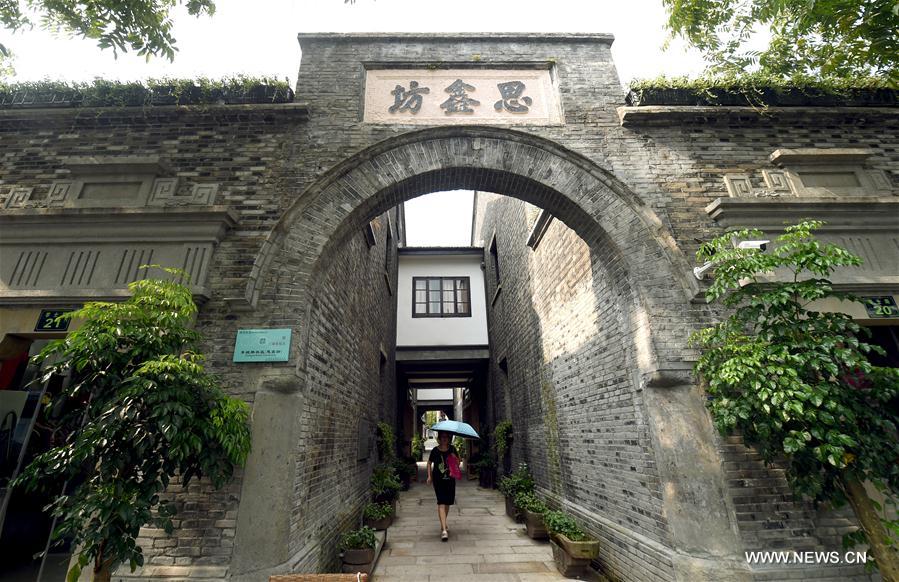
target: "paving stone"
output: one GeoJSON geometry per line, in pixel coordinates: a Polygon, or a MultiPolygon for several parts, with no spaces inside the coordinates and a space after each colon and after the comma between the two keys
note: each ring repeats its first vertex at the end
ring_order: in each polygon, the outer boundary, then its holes
{"type": "Polygon", "coordinates": [[[485,582],[492,580],[519,580],[518,575],[524,573],[540,573],[543,580],[564,580],[553,567],[547,567],[546,562],[552,558],[548,543],[520,537],[517,526],[503,513],[503,497],[497,492],[478,489],[473,483],[463,482],[458,487],[456,501],[448,523],[451,533],[451,542],[436,542],[431,539],[433,527],[438,524],[436,510],[430,504],[413,502],[417,500],[427,501],[433,498],[433,489],[415,484],[408,492],[403,493],[397,519],[388,531],[389,540],[401,538],[405,540],[401,549],[390,542],[388,557],[379,561],[374,573],[376,580],[399,582],[404,578],[421,576],[420,580],[444,580],[444,576],[472,581],[485,582]],[[496,515],[467,516],[465,511],[471,503],[477,503],[479,507],[496,509],[496,515]],[[390,559],[416,560],[416,564],[397,564],[390,559]],[[430,523],[429,527],[412,526],[412,524],[430,523]],[[409,531],[426,531],[409,536],[409,531]],[[435,569],[441,571],[440,575],[435,574],[435,569]]]}

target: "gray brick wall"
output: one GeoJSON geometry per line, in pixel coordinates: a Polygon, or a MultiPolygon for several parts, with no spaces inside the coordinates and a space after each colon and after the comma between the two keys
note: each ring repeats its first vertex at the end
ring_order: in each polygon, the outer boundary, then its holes
{"type": "MultiPolygon", "coordinates": [[[[593,259],[590,247],[561,221],[554,219],[535,251],[526,245],[534,214],[526,204],[513,198],[479,193],[479,205],[483,210],[481,232],[488,247],[495,236],[502,288],[489,310],[491,352],[490,376],[497,422],[509,418],[514,424],[513,465],[528,462],[539,488],[550,500],[583,517],[583,524],[603,540],[601,562],[607,573],[618,579],[668,580],[674,577],[670,557],[659,551],[668,536],[662,497],[642,401],[634,387],[628,362],[632,360],[630,333],[623,326],[623,310],[603,264],[593,259]],[[508,375],[498,367],[501,359],[507,360],[508,375]]],[[[496,294],[493,258],[485,252],[489,298],[496,294]]]]}

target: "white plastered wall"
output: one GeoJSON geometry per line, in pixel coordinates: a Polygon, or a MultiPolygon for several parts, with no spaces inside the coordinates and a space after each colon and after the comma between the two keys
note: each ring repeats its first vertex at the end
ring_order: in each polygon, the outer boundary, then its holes
{"type": "Polygon", "coordinates": [[[482,257],[477,255],[400,255],[398,266],[397,346],[484,346],[488,345],[484,276],[481,267],[482,257]],[[470,276],[471,290],[471,317],[424,317],[412,318],[413,277],[457,277],[470,276]]]}

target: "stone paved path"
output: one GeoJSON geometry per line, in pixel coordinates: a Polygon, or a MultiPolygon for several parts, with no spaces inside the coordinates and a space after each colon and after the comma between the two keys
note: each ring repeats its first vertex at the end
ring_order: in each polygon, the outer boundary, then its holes
{"type": "Polygon", "coordinates": [[[526,536],[523,524],[516,523],[505,515],[503,498],[499,492],[477,488],[477,482],[464,479],[457,484],[456,505],[452,506],[448,521],[450,541],[441,542],[433,488],[422,482],[413,483],[410,490],[401,494],[396,519],[388,531],[387,544],[379,559],[374,574],[374,581],[411,582],[517,582],[566,580],[555,568],[549,542],[532,540],[526,536]]]}

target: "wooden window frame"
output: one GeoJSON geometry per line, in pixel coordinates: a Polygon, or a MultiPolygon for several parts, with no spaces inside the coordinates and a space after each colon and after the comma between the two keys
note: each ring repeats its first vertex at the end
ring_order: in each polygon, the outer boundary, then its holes
{"type": "Polygon", "coordinates": [[[470,276],[415,276],[412,281],[412,299],[411,306],[413,318],[449,318],[472,317],[472,295],[470,276]],[[437,313],[430,312],[430,307],[431,303],[429,294],[430,292],[429,282],[433,280],[440,280],[440,301],[441,311],[437,313]],[[447,290],[444,285],[447,280],[453,282],[453,297],[454,313],[443,313],[444,295],[447,290]],[[416,313],[416,305],[423,303],[416,301],[417,281],[426,281],[425,286],[425,313],[416,313]],[[465,289],[468,292],[467,311],[461,314],[458,310],[459,305],[467,302],[458,302],[458,293],[459,289],[455,282],[465,280],[465,289]]]}

